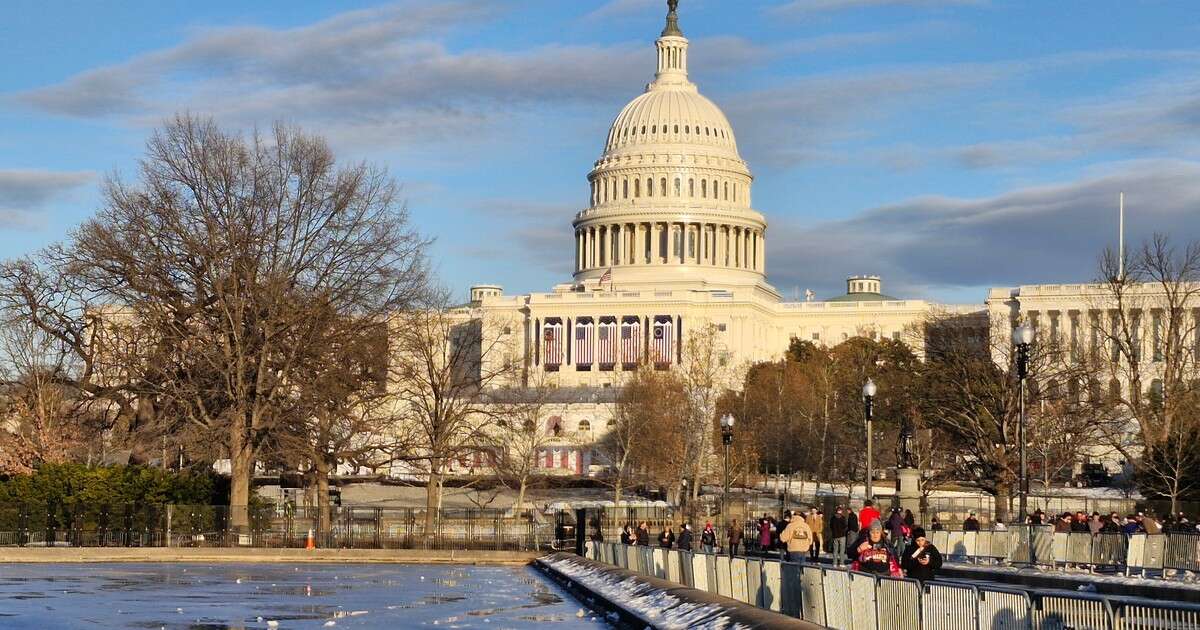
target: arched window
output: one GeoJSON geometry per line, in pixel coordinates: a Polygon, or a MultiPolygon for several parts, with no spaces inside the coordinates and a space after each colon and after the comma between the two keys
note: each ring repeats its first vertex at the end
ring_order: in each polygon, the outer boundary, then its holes
{"type": "Polygon", "coordinates": [[[652,125],[651,128],[651,132],[652,134],[656,134],[657,132],[657,127],[656,125],[652,125]]]}
{"type": "Polygon", "coordinates": [[[629,184],[627,178],[622,181],[623,194],[623,198],[628,199],[629,197],[629,184]]]}
{"type": "Polygon", "coordinates": [[[725,201],[729,201],[729,186],[728,182],[725,182],[723,188],[723,197],[725,201]]]}
{"type": "Polygon", "coordinates": [[[685,134],[689,134],[690,132],[690,127],[687,125],[685,125],[684,128],[684,132],[685,134]]]}
{"type": "Polygon", "coordinates": [[[708,136],[710,135],[710,128],[706,127],[705,128],[705,135],[708,136]]]}
{"type": "Polygon", "coordinates": [[[681,179],[677,177],[674,181],[674,196],[678,197],[681,193],[681,179]]]}
{"type": "Polygon", "coordinates": [[[701,180],[701,198],[707,198],[707,180],[701,180]]]}
{"type": "Polygon", "coordinates": [[[667,181],[665,177],[660,179],[660,196],[667,197],[667,181]]]}
{"type": "Polygon", "coordinates": [[[735,182],[733,185],[733,201],[737,203],[738,189],[738,184],[735,182]]]}
{"type": "Polygon", "coordinates": [[[634,184],[634,197],[637,198],[641,196],[641,192],[640,179],[635,179],[634,184]]]}
{"type": "Polygon", "coordinates": [[[533,421],[529,419],[525,419],[523,423],[522,429],[526,432],[530,432],[534,431],[535,425],[533,421]]]}
{"type": "Polygon", "coordinates": [[[677,125],[674,125],[674,133],[678,134],[679,132],[679,125],[675,124],[677,125]]]}
{"type": "Polygon", "coordinates": [[[647,178],[646,186],[647,192],[647,196],[654,197],[654,189],[653,182],[652,178],[647,178]]]}
{"type": "Polygon", "coordinates": [[[646,127],[644,124],[641,128],[641,134],[644,135],[646,134],[646,127]]]}
{"type": "Polygon", "coordinates": [[[591,430],[590,422],[586,419],[580,421],[578,425],[578,431],[583,432],[587,432],[591,430]]]}
{"type": "Polygon", "coordinates": [[[695,192],[694,179],[689,178],[689,197],[693,197],[695,196],[695,192]]]}

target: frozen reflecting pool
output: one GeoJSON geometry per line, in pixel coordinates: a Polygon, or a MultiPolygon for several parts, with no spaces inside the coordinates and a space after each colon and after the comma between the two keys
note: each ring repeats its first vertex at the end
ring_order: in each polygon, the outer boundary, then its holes
{"type": "Polygon", "coordinates": [[[601,615],[594,614],[531,568],[427,565],[295,565],[181,564],[0,564],[0,629],[117,628],[220,630],[244,628],[397,628],[420,627],[455,628],[604,628],[601,615]]]}

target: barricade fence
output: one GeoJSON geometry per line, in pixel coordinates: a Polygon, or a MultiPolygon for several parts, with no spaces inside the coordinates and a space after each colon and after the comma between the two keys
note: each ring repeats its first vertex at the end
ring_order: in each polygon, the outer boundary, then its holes
{"type": "Polygon", "coordinates": [[[1083,532],[1056,533],[1051,526],[1021,526],[1002,531],[961,532],[935,531],[926,533],[932,544],[942,551],[947,560],[955,561],[1000,563],[1020,566],[1033,565],[1082,568],[1145,573],[1149,571],[1200,571],[1200,534],[1183,533],[1143,534],[1100,533],[1095,535],[1083,532]]]}
{"type": "Polygon", "coordinates": [[[594,541],[587,543],[586,552],[589,558],[643,575],[661,577],[660,561],[670,581],[839,630],[986,630],[1059,629],[1118,630],[1146,628],[1200,628],[1200,605],[1161,602],[1058,591],[1040,592],[934,580],[923,583],[911,579],[877,576],[848,569],[669,549],[657,549],[594,541]],[[648,571],[645,558],[654,558],[648,571]]]}
{"type": "Polygon", "coordinates": [[[294,508],[286,506],[239,507],[196,505],[89,505],[81,503],[48,506],[32,505],[0,508],[0,546],[107,547],[229,547],[304,548],[310,541],[319,548],[389,548],[543,550],[567,548],[573,544],[573,528],[562,524],[575,522],[559,514],[546,515],[531,509],[515,515],[502,510],[442,508],[430,515],[424,508],[387,508],[356,506],[332,506],[325,513],[316,508],[294,508]]]}

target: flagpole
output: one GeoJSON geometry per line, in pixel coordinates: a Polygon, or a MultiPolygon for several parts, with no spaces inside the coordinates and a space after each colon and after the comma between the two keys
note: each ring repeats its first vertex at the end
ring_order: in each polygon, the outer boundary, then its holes
{"type": "Polygon", "coordinates": [[[1119,270],[1118,277],[1122,282],[1124,279],[1124,255],[1125,251],[1124,240],[1124,195],[1123,191],[1119,193],[1119,270]]]}

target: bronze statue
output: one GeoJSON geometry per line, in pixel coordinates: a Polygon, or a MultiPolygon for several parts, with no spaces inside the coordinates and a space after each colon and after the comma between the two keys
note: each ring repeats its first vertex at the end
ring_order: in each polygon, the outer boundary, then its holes
{"type": "Polygon", "coordinates": [[[678,5],[678,0],[667,0],[668,9],[670,13],[676,13],[678,5]]]}
{"type": "Polygon", "coordinates": [[[915,452],[914,437],[911,423],[906,417],[902,423],[901,429],[897,446],[897,464],[898,468],[907,468],[914,469],[918,467],[917,457],[915,452]]]}

